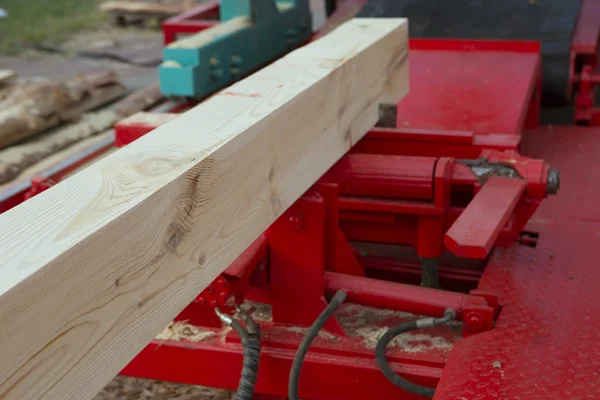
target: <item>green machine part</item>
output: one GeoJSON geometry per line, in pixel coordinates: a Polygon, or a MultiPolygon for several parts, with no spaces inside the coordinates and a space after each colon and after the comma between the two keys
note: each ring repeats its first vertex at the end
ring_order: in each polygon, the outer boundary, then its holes
{"type": "Polygon", "coordinates": [[[231,84],[301,45],[311,37],[311,13],[308,0],[220,0],[220,17],[221,23],[192,36],[181,39],[170,44],[163,51],[163,62],[159,68],[159,76],[161,91],[165,96],[178,96],[192,98],[202,98],[231,84]]]}

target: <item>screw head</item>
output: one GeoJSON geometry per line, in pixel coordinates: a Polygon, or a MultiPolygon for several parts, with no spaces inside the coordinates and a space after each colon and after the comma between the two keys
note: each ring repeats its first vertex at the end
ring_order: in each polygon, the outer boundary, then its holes
{"type": "Polygon", "coordinates": [[[304,221],[302,215],[298,214],[297,214],[290,216],[288,220],[291,228],[292,230],[297,232],[302,230],[304,225],[304,221]]]}
{"type": "Polygon", "coordinates": [[[205,298],[200,296],[196,298],[197,303],[202,306],[205,306],[207,302],[205,298]]]}
{"type": "Polygon", "coordinates": [[[468,314],[465,319],[467,326],[473,330],[481,330],[483,327],[483,320],[480,314],[478,313],[473,312],[468,314]]]}

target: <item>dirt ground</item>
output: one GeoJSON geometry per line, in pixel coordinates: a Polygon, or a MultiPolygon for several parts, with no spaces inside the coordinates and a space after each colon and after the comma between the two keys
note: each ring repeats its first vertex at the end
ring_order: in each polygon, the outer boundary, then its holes
{"type": "Polygon", "coordinates": [[[232,392],[226,390],[209,388],[197,386],[133,378],[118,376],[105,387],[93,400],[229,400],[234,396],[232,392]]]}

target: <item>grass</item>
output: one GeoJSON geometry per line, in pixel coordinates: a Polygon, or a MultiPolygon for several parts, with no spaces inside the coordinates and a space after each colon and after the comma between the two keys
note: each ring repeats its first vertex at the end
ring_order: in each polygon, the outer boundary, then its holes
{"type": "Polygon", "coordinates": [[[55,43],[82,29],[99,25],[104,21],[104,15],[98,8],[102,0],[1,0],[0,5],[8,14],[8,18],[0,18],[0,54],[17,54],[23,47],[23,42],[42,42],[50,44],[55,43]]]}

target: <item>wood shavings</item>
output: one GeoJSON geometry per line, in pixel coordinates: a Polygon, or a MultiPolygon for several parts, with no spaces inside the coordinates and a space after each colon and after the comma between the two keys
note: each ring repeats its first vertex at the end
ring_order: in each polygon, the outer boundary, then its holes
{"type": "Polygon", "coordinates": [[[205,330],[190,324],[185,321],[174,321],[169,324],[160,334],[156,336],[156,340],[173,340],[178,341],[185,340],[193,342],[199,342],[218,334],[213,331],[205,330]]]}
{"type": "MultiPolygon", "coordinates": [[[[407,353],[420,353],[434,349],[436,350],[449,351],[453,348],[453,344],[442,337],[432,336],[425,334],[416,334],[406,333],[398,336],[393,339],[387,347],[396,347],[407,353]]],[[[356,330],[356,334],[363,337],[364,344],[369,348],[375,348],[379,339],[390,329],[386,327],[376,328],[378,327],[364,327],[356,330]]]]}
{"type": "Polygon", "coordinates": [[[272,309],[270,305],[262,303],[258,303],[249,301],[245,301],[242,305],[242,309],[248,313],[255,320],[259,322],[272,322],[272,309]]]}
{"type": "MultiPolygon", "coordinates": [[[[379,339],[388,331],[389,327],[378,325],[387,320],[393,318],[397,320],[411,321],[425,317],[419,315],[403,312],[368,307],[354,304],[350,304],[341,309],[336,315],[345,331],[349,336],[362,338],[364,345],[369,348],[375,348],[379,339]]],[[[398,336],[390,342],[389,346],[397,347],[408,353],[420,353],[433,349],[446,351],[450,351],[453,347],[453,343],[448,341],[444,338],[421,333],[421,334],[406,333],[398,336]]]]}
{"type": "MultiPolygon", "coordinates": [[[[324,330],[321,330],[318,332],[318,336],[331,341],[335,341],[339,340],[336,336],[324,330]]],[[[294,327],[285,327],[288,331],[305,335],[307,334],[310,328],[306,328],[293,326],[294,327]]]]}
{"type": "Polygon", "coordinates": [[[404,312],[382,309],[373,308],[354,304],[350,304],[343,307],[336,315],[340,323],[349,336],[357,336],[357,329],[381,322],[391,317],[401,318],[408,321],[419,318],[419,316],[404,312]]]}

